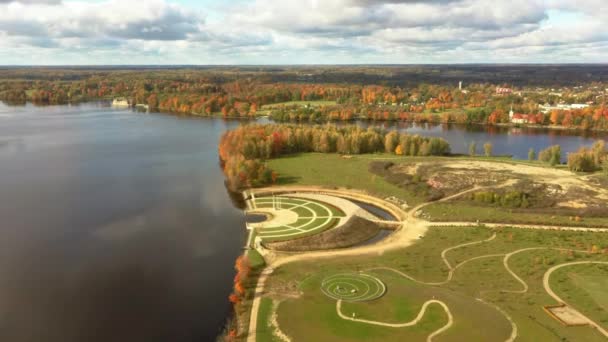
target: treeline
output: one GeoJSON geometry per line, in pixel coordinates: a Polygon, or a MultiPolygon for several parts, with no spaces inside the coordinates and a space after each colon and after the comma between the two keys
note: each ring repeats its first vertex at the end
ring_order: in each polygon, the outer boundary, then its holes
{"type": "Polygon", "coordinates": [[[393,154],[418,156],[445,155],[450,153],[450,146],[444,139],[423,137],[416,135],[402,134],[394,131],[388,132],[384,130],[373,128],[363,129],[354,126],[344,127],[336,127],[331,125],[317,126],[307,126],[276,124],[274,125],[245,125],[227,132],[221,137],[219,145],[219,157],[229,185],[234,190],[249,187],[261,186],[275,182],[278,175],[267,167],[263,161],[285,154],[308,152],[351,154],[358,154],[384,152],[393,154]]]}
{"type": "Polygon", "coordinates": [[[437,113],[426,110],[424,104],[420,105],[412,104],[403,104],[398,106],[386,105],[328,105],[316,107],[292,105],[285,105],[270,111],[270,118],[277,122],[302,122],[319,123],[358,120],[379,121],[395,121],[436,124],[445,123],[470,124],[487,123],[487,119],[493,113],[486,107],[462,109],[452,109],[446,112],[437,113]]]}
{"type": "Polygon", "coordinates": [[[336,105],[315,107],[296,105],[286,105],[270,110],[271,117],[278,122],[312,122],[349,121],[354,119],[430,123],[484,124],[495,125],[509,123],[509,111],[512,107],[515,112],[530,115],[534,124],[594,130],[608,130],[608,108],[601,105],[608,83],[588,83],[584,86],[560,90],[559,97],[547,89],[520,88],[509,94],[496,95],[496,87],[512,87],[509,83],[496,82],[468,83],[462,91],[456,84],[430,84],[422,80],[413,85],[368,84],[353,82],[346,75],[342,83],[319,83],[314,76],[302,75],[297,82],[280,82],[273,71],[251,70],[241,73],[229,68],[211,68],[206,70],[64,70],[0,70],[0,100],[17,104],[29,101],[42,105],[71,103],[125,97],[135,104],[145,104],[152,110],[193,115],[221,115],[225,117],[252,117],[258,114],[264,105],[298,101],[334,101],[336,105]],[[539,112],[539,103],[555,104],[560,103],[587,103],[596,104],[586,108],[569,111],[558,110],[545,114],[539,112]]]}

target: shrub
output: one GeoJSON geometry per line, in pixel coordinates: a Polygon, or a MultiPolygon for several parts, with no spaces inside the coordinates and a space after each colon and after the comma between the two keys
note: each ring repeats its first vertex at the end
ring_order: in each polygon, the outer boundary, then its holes
{"type": "Polygon", "coordinates": [[[507,193],[503,195],[493,192],[489,191],[481,191],[473,193],[470,197],[473,201],[480,203],[497,205],[501,207],[518,208],[525,208],[530,206],[528,199],[528,194],[518,191],[512,191],[507,193]]]}
{"type": "Polygon", "coordinates": [[[600,167],[596,162],[593,151],[589,150],[585,148],[581,148],[578,152],[568,154],[568,166],[571,171],[580,172],[591,172],[596,170],[600,167]]]}
{"type": "Polygon", "coordinates": [[[590,172],[595,171],[601,168],[606,168],[607,158],[608,152],[605,147],[605,143],[603,140],[599,140],[590,148],[581,148],[575,153],[570,153],[568,156],[568,165],[570,170],[578,172],[590,172]]]}
{"type": "Polygon", "coordinates": [[[552,146],[540,151],[538,157],[540,161],[544,162],[549,163],[553,166],[559,164],[561,161],[561,146],[559,145],[554,145],[552,146]]]}
{"type": "Polygon", "coordinates": [[[530,148],[528,152],[528,160],[532,161],[536,159],[536,154],[534,148],[530,148]]]}
{"type": "Polygon", "coordinates": [[[483,147],[484,147],[484,152],[486,157],[490,157],[492,154],[493,146],[490,142],[486,142],[488,143],[485,143],[483,147]]]}

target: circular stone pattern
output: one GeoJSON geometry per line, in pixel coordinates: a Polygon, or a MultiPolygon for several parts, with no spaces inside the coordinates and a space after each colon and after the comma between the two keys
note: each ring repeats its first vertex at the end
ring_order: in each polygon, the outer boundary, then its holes
{"type": "Polygon", "coordinates": [[[386,286],[382,281],[375,277],[367,274],[359,273],[352,273],[348,274],[337,274],[326,278],[322,281],[321,288],[324,294],[334,299],[353,302],[371,301],[380,298],[386,291],[386,286]]]}

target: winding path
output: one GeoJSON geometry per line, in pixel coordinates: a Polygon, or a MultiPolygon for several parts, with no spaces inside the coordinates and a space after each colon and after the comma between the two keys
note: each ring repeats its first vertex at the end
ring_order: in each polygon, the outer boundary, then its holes
{"type": "Polygon", "coordinates": [[[453,317],[449,308],[444,302],[437,300],[429,300],[423,304],[416,318],[408,322],[400,323],[388,323],[351,317],[344,314],[341,309],[342,300],[338,300],[336,304],[336,310],[338,314],[342,319],[357,322],[386,327],[397,328],[411,327],[419,323],[423,318],[429,305],[436,304],[441,306],[448,316],[448,322],[443,326],[429,335],[426,340],[428,342],[432,341],[433,337],[437,336],[450,328],[453,324],[453,317]]]}

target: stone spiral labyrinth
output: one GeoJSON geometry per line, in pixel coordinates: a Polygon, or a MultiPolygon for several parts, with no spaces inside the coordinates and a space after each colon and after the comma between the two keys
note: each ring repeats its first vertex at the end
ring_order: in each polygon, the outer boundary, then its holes
{"type": "Polygon", "coordinates": [[[338,274],[327,277],[322,281],[321,288],[324,294],[333,299],[351,302],[356,302],[371,301],[380,298],[386,291],[386,286],[382,281],[375,277],[367,274],[359,273],[350,273],[348,274],[338,274]]]}

